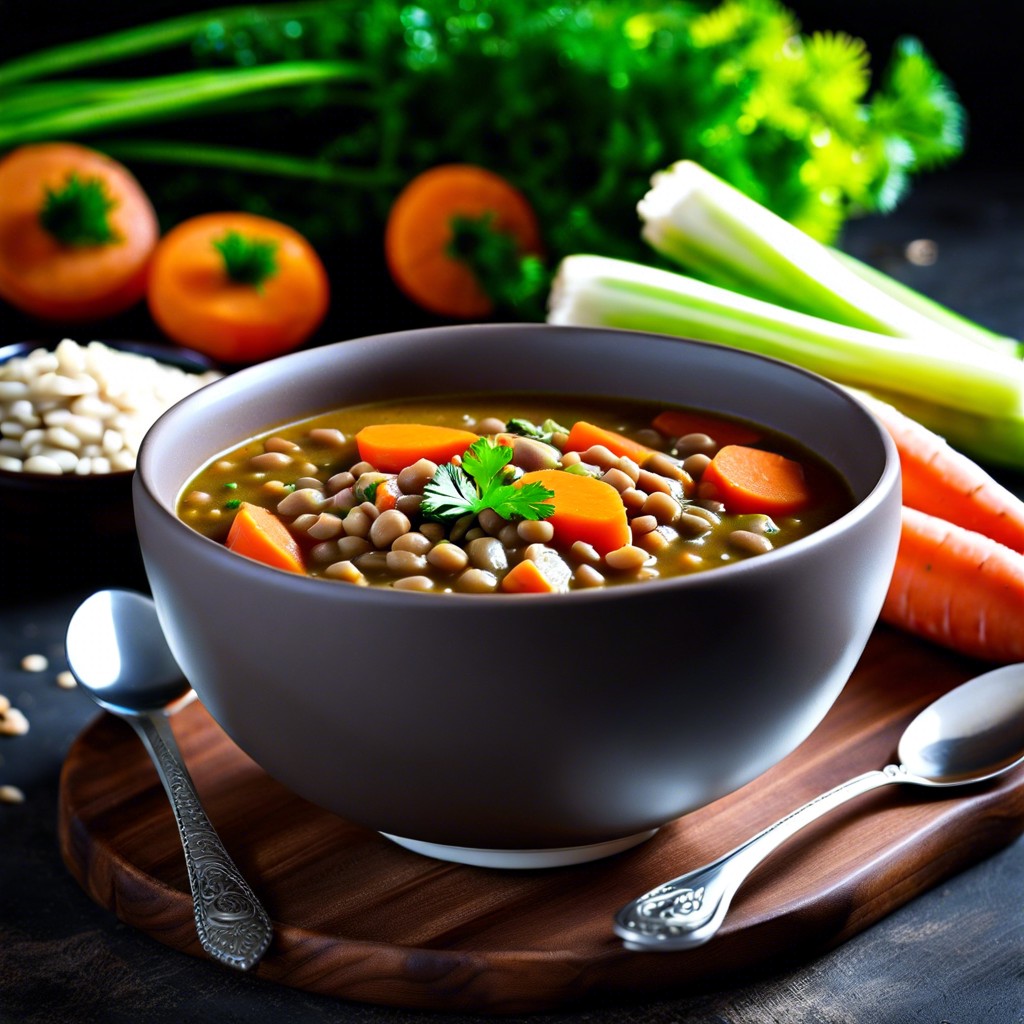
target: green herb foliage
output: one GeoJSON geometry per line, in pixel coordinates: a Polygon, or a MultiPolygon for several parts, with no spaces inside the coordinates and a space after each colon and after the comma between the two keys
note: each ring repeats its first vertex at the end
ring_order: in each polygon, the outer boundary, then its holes
{"type": "Polygon", "coordinates": [[[848,215],[890,209],[904,196],[912,175],[955,158],[963,146],[963,112],[950,85],[916,40],[902,40],[873,83],[865,44],[839,31],[803,35],[792,13],[776,0],[726,0],[716,3],[663,0],[459,0],[325,0],[319,3],[241,6],[170,19],[0,63],[0,150],[26,141],[84,136],[132,166],[149,161],[154,172],[146,181],[168,220],[221,192],[224,204],[286,218],[318,244],[347,239],[349,280],[372,262],[357,254],[378,251],[386,213],[400,188],[416,173],[442,162],[475,162],[501,174],[522,190],[539,216],[549,268],[546,276],[533,263],[508,274],[508,252],[479,245],[465,256],[486,286],[513,308],[546,291],[550,269],[565,254],[590,251],[634,260],[646,256],[636,234],[635,208],[654,172],[680,159],[692,158],[822,241],[834,240],[848,215]],[[94,79],[84,69],[161,52],[160,75],[94,79]]]}
{"type": "Polygon", "coordinates": [[[506,519],[520,518],[534,520],[547,518],[555,511],[548,499],[554,496],[552,491],[535,482],[517,486],[505,482],[505,470],[513,456],[513,449],[504,445],[496,445],[486,438],[480,438],[463,455],[461,467],[450,463],[441,465],[425,488],[420,509],[425,518],[441,521],[452,520],[489,509],[506,519]]]}
{"type": "Polygon", "coordinates": [[[43,207],[39,215],[41,226],[64,246],[95,246],[117,241],[119,236],[110,223],[109,215],[118,203],[108,195],[103,179],[93,177],[81,177],[73,171],[61,188],[47,188],[43,207]]]}

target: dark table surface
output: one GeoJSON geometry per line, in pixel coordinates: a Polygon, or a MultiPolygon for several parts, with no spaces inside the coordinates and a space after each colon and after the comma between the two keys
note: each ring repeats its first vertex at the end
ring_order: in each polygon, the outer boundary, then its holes
{"type": "MultiPolygon", "coordinates": [[[[56,836],[59,771],[69,744],[96,712],[83,692],[59,688],[55,676],[63,667],[63,637],[69,615],[94,583],[55,575],[33,587],[10,571],[10,551],[0,579],[0,691],[28,716],[31,730],[23,737],[0,737],[0,783],[22,788],[26,802],[0,805],[0,1021],[43,1022],[301,1021],[426,1022],[438,1015],[350,1003],[283,988],[177,953],[126,927],[90,901],[63,867],[56,836]],[[50,659],[47,671],[32,674],[19,667],[23,656],[38,652],[50,659]]],[[[583,1021],[604,1024],[644,1021],[764,1024],[771,1022],[923,1022],[927,1024],[1022,1024],[1024,1020],[1024,840],[1017,843],[918,898],[832,952],[773,976],[738,979],[726,989],[623,1002],[614,1006],[578,1006],[530,1018],[538,1022],[583,1021]]],[[[846,248],[983,323],[1014,336],[1024,336],[1024,191],[1016,177],[983,172],[946,173],[922,181],[896,214],[851,224],[844,241],[846,248]],[[905,259],[907,243],[924,238],[937,244],[937,261],[920,267],[905,259]]],[[[1023,495],[1022,476],[1003,475],[1023,495]]],[[[454,1020],[494,1019],[453,1014],[454,1020]]]]}

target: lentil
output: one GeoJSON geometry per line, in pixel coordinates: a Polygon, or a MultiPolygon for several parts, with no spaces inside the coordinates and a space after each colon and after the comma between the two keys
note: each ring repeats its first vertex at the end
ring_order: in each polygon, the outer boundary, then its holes
{"type": "Polygon", "coordinates": [[[410,519],[402,512],[396,509],[390,509],[381,513],[374,521],[370,527],[368,536],[371,543],[378,548],[382,549],[390,547],[398,537],[408,533],[412,525],[410,519]]]}
{"type": "Polygon", "coordinates": [[[548,520],[523,520],[516,525],[516,529],[519,539],[529,544],[540,542],[547,543],[551,541],[554,535],[554,527],[548,520]]]}
{"type": "Polygon", "coordinates": [[[466,568],[468,564],[468,556],[465,550],[454,543],[444,541],[436,544],[426,556],[428,561],[441,571],[451,573],[458,572],[466,568]]]}
{"type": "Polygon", "coordinates": [[[422,575],[415,575],[404,577],[396,580],[391,584],[394,589],[414,591],[429,591],[434,589],[434,584],[430,577],[422,575]]]}
{"type": "Polygon", "coordinates": [[[773,546],[770,540],[762,534],[753,532],[749,530],[734,530],[728,536],[728,540],[731,545],[739,550],[755,554],[764,553],[771,550],[773,546]]]}
{"type": "Polygon", "coordinates": [[[406,550],[389,550],[385,557],[387,571],[403,576],[423,573],[427,565],[425,557],[406,550]]]}
{"type": "Polygon", "coordinates": [[[603,586],[606,582],[604,577],[593,565],[587,564],[581,564],[576,569],[573,575],[573,579],[578,586],[588,588],[603,586]]]}
{"type": "Polygon", "coordinates": [[[344,560],[328,565],[323,574],[328,578],[363,586],[369,586],[368,581],[365,576],[351,560],[344,560]]]}
{"type": "Polygon", "coordinates": [[[642,567],[649,559],[649,554],[641,548],[633,545],[626,545],[609,552],[604,557],[605,564],[610,568],[621,571],[635,571],[642,567]]]}

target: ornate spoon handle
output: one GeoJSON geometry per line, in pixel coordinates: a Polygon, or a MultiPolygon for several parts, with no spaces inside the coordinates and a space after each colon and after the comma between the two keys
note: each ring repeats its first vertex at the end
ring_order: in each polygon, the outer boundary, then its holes
{"type": "Polygon", "coordinates": [[[668,951],[697,947],[706,942],[717,932],[737,891],[752,871],[782,844],[799,830],[852,798],[890,783],[924,781],[908,774],[899,766],[891,765],[858,776],[813,799],[713,862],[657,886],[622,908],[615,917],[614,930],[630,949],[668,951]]]}
{"type": "Polygon", "coordinates": [[[216,960],[240,970],[247,970],[254,966],[266,950],[272,937],[272,927],[268,916],[226,851],[218,835],[203,809],[165,715],[135,715],[129,719],[149,752],[172,805],[183,848],[194,905],[196,926],[201,945],[216,960]]]}

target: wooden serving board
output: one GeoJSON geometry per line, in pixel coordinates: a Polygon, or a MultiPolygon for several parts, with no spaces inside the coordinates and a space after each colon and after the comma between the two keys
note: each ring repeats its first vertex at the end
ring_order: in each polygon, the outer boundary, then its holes
{"type": "MultiPolygon", "coordinates": [[[[174,718],[175,731],[209,816],[275,923],[275,939],[254,973],[278,983],[353,1000],[408,1007],[514,1013],[550,1008],[590,997],[638,997],[735,981],[744,974],[777,969],[840,944],[917,894],[1009,843],[1024,830],[1024,770],[974,789],[941,795],[910,787],[890,787],[859,798],[793,838],[747,881],[716,939],[692,951],[642,954],[625,950],[611,930],[612,915],[621,905],[657,883],[710,860],[813,796],[861,772],[893,761],[899,733],[922,706],[986,666],[959,659],[880,626],[845,690],[821,726],[795,753],[742,789],[661,829],[649,842],[610,859],[580,866],[534,871],[501,871],[453,865],[424,858],[301,800],[271,779],[233,745],[197,703],[174,718]]],[[[140,742],[123,722],[104,714],[82,733],[69,752],[61,778],[60,839],[66,865],[91,897],[126,923],[179,950],[204,957],[196,938],[185,868],[170,807],[140,742]]]]}

